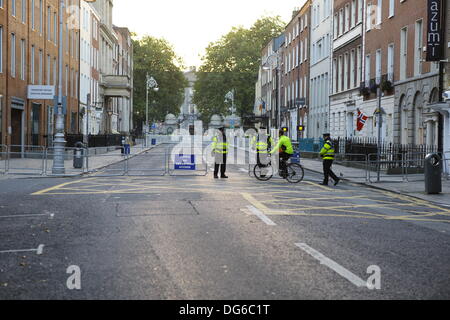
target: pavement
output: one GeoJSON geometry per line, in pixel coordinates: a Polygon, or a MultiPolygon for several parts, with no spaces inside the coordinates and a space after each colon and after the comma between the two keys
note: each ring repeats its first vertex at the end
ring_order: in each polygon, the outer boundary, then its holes
{"type": "Polygon", "coordinates": [[[82,177],[0,180],[0,300],[27,299],[211,300],[300,300],[323,299],[329,300],[450,299],[450,209],[428,201],[347,181],[336,187],[320,186],[321,175],[307,170],[304,182],[293,185],[277,177],[267,182],[258,181],[248,173],[248,166],[237,164],[228,166],[228,179],[215,180],[210,173],[204,177],[203,167],[188,175],[176,171],[164,176],[152,169],[165,170],[163,160],[171,146],[160,146],[131,158],[128,164],[135,176],[114,176],[114,170],[123,170],[119,163],[82,177]]]}
{"type": "MultiPolygon", "coordinates": [[[[385,190],[405,195],[417,197],[417,198],[448,206],[450,206],[450,180],[445,178],[442,179],[442,192],[439,194],[427,194],[425,191],[424,175],[409,175],[405,177],[397,175],[388,175],[382,174],[380,182],[377,182],[377,172],[370,172],[370,176],[368,176],[366,170],[352,168],[334,163],[333,169],[336,174],[347,181],[385,190]]],[[[319,173],[323,173],[322,162],[318,160],[302,158],[301,162],[305,169],[319,173]]]]}
{"type": "MultiPolygon", "coordinates": [[[[34,159],[26,158],[10,159],[8,174],[6,175],[2,175],[5,171],[6,165],[7,165],[5,160],[0,160],[0,179],[30,178],[44,176],[44,171],[48,177],[53,173],[51,173],[53,162],[52,158],[46,161],[40,151],[34,150],[36,158],[34,159]]],[[[84,166],[80,169],[73,168],[73,157],[70,153],[65,160],[66,176],[77,176],[85,174],[88,172],[94,172],[113,164],[121,162],[124,160],[124,156],[119,149],[106,152],[103,151],[104,148],[91,148],[87,165],[84,157],[84,166]],[[102,152],[96,152],[96,150],[102,150],[102,152]]],[[[152,149],[154,146],[148,147],[148,148],[142,145],[136,145],[131,148],[129,157],[133,157],[147,151],[152,149]]]]}

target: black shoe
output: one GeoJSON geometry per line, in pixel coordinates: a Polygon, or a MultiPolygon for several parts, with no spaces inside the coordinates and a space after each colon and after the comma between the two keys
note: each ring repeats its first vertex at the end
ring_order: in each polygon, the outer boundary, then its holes
{"type": "Polygon", "coordinates": [[[214,179],[219,179],[219,177],[218,176],[214,176],[214,179]]]}
{"type": "Polygon", "coordinates": [[[221,176],[221,179],[228,179],[228,176],[224,175],[225,176],[221,176]]]}
{"type": "Polygon", "coordinates": [[[342,180],[338,179],[339,180],[335,181],[334,186],[337,186],[340,182],[342,180]]]}
{"type": "Polygon", "coordinates": [[[320,183],[320,185],[327,186],[328,186],[328,183],[320,183]]]}

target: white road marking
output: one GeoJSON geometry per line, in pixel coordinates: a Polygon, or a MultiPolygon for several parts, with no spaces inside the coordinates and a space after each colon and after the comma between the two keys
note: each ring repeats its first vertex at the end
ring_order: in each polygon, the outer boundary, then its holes
{"type": "Polygon", "coordinates": [[[250,212],[256,216],[265,223],[270,226],[275,226],[277,225],[262,212],[256,208],[252,206],[247,206],[247,207],[250,211],[250,212]]]}
{"type": "Polygon", "coordinates": [[[36,251],[37,255],[42,255],[44,247],[44,245],[42,244],[40,245],[39,246],[36,251]]]}
{"type": "Polygon", "coordinates": [[[53,219],[55,215],[53,214],[29,214],[27,215],[16,215],[0,216],[0,219],[5,218],[27,218],[38,217],[47,216],[50,218],[48,219],[53,219]]]}
{"type": "Polygon", "coordinates": [[[244,169],[245,168],[240,168],[239,171],[246,173],[248,173],[248,170],[244,169]]]}
{"type": "Polygon", "coordinates": [[[340,265],[322,254],[314,249],[303,243],[298,243],[295,245],[316,259],[322,264],[326,266],[334,271],[349,281],[353,284],[358,287],[367,287],[367,282],[363,280],[340,265]]]}
{"type": "Polygon", "coordinates": [[[0,254],[5,253],[14,253],[31,252],[36,252],[37,255],[42,255],[43,253],[44,245],[42,244],[40,245],[39,245],[37,249],[32,249],[14,250],[8,250],[0,251],[0,254]]]}

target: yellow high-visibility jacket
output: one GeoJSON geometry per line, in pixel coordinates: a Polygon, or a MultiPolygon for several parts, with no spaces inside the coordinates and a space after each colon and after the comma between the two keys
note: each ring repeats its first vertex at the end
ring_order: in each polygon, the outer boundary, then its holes
{"type": "Polygon", "coordinates": [[[254,136],[251,142],[252,147],[260,154],[267,154],[269,153],[271,148],[275,145],[274,141],[271,136],[267,135],[262,135],[263,139],[265,136],[266,138],[267,139],[259,140],[260,136],[254,136]],[[269,145],[270,143],[270,147],[269,149],[269,145]]]}
{"type": "Polygon", "coordinates": [[[333,144],[330,140],[327,140],[324,145],[320,153],[320,156],[325,160],[334,160],[335,158],[335,150],[333,144]]]}
{"type": "Polygon", "coordinates": [[[213,142],[212,146],[213,148],[213,152],[217,154],[228,154],[229,143],[223,141],[223,137],[217,137],[217,136],[213,138],[213,142]]]}
{"type": "Polygon", "coordinates": [[[294,151],[290,138],[286,136],[281,136],[279,140],[277,145],[275,146],[271,152],[272,154],[276,152],[280,152],[284,151],[286,153],[290,155],[294,155],[294,151]]]}

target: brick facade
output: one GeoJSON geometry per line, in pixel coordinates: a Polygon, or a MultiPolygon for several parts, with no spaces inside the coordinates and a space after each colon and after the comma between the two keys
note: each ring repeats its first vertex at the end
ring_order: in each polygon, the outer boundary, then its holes
{"type": "MultiPolygon", "coordinates": [[[[59,27],[59,0],[32,0],[28,1],[16,0],[4,0],[4,7],[0,9],[0,25],[2,29],[2,71],[0,75],[0,95],[2,95],[2,113],[1,140],[2,144],[19,145],[37,145],[46,146],[51,145],[53,130],[53,100],[45,101],[41,100],[37,101],[27,99],[27,85],[32,84],[55,85],[57,94],[59,27]],[[14,52],[15,65],[12,61],[14,52]],[[11,46],[15,43],[14,50],[11,46]]],[[[77,75],[79,63],[79,32],[71,27],[69,16],[72,12],[64,12],[64,29],[63,94],[67,96],[67,115],[65,121],[66,131],[74,133],[78,131],[78,82],[77,75]]],[[[79,0],[73,0],[68,3],[72,8],[79,7],[79,0]]]]}

